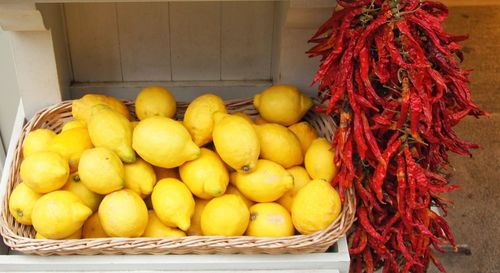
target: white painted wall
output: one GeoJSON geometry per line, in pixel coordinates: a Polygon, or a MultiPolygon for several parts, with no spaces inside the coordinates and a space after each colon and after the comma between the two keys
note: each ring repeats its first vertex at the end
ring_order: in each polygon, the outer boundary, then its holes
{"type": "Polygon", "coordinates": [[[3,142],[3,147],[0,147],[0,163],[3,163],[2,156],[1,154],[8,144],[9,143],[20,97],[18,90],[18,86],[16,78],[15,67],[8,35],[10,33],[0,30],[0,135],[3,142]]]}

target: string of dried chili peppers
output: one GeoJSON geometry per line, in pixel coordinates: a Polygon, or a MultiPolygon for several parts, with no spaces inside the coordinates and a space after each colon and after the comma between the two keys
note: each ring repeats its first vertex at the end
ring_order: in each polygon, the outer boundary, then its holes
{"type": "Polygon", "coordinates": [[[335,163],[340,169],[332,184],[339,187],[343,199],[343,190],[354,187],[357,194],[357,223],[349,238],[352,261],[351,272],[371,272],[383,266],[383,272],[426,272],[431,260],[444,273],[444,268],[437,259],[434,251],[440,251],[439,245],[447,243],[455,245],[453,236],[445,219],[431,210],[432,206],[439,207],[446,213],[449,200],[441,194],[454,190],[457,186],[450,186],[446,175],[449,151],[463,155],[471,155],[470,150],[478,147],[460,139],[452,129],[461,119],[468,115],[478,116],[485,115],[471,99],[470,91],[467,86],[469,71],[460,69],[459,64],[463,57],[458,43],[468,37],[450,35],[444,31],[442,24],[448,14],[447,8],[441,3],[417,0],[337,0],[342,9],[334,12],[331,18],[324,23],[310,41],[316,44],[308,53],[312,57],[321,56],[321,66],[314,79],[324,103],[316,111],[338,116],[340,125],[333,138],[332,145],[335,150],[335,163]]]}

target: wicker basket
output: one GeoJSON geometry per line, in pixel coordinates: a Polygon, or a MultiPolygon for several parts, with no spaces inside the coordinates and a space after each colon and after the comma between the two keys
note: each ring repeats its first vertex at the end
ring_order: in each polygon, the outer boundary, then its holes
{"type": "MultiPolygon", "coordinates": [[[[22,159],[22,144],[27,133],[38,128],[47,128],[59,132],[65,122],[72,120],[71,111],[71,101],[66,101],[45,109],[35,115],[25,126],[18,141],[11,168],[4,171],[10,171],[6,187],[6,193],[3,203],[0,222],[0,231],[7,246],[14,250],[25,253],[41,255],[62,255],[79,254],[84,255],[105,254],[180,254],[195,253],[199,254],[220,253],[244,253],[248,254],[265,253],[271,254],[323,252],[348,231],[354,221],[355,213],[354,193],[350,190],[346,194],[346,200],[340,217],[326,229],[309,235],[299,235],[276,238],[265,238],[242,236],[225,237],[221,236],[191,236],[179,238],[110,238],[67,240],[46,240],[34,239],[35,232],[32,227],[18,223],[8,211],[8,200],[13,187],[20,183],[19,170],[22,159]]],[[[310,112],[304,117],[318,131],[319,135],[331,138],[335,127],[333,120],[329,117],[310,112]]],[[[229,112],[241,111],[252,116],[258,115],[250,99],[226,101],[226,105],[229,112]]],[[[178,110],[177,117],[181,119],[188,104],[178,103],[178,110]]],[[[134,113],[134,102],[126,102],[133,115],[134,113]]]]}

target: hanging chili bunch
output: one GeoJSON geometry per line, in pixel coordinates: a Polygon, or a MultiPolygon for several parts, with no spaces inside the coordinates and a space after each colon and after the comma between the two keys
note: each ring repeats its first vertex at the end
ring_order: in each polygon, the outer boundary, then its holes
{"type": "Polygon", "coordinates": [[[431,209],[432,205],[438,207],[445,213],[450,202],[443,194],[458,188],[449,184],[447,173],[449,163],[447,155],[448,151],[469,156],[476,145],[459,139],[452,127],[467,115],[479,116],[485,115],[471,99],[470,91],[467,86],[469,71],[460,69],[459,64],[463,57],[458,43],[468,37],[450,35],[441,27],[449,12],[442,3],[416,0],[338,0],[341,10],[335,11],[332,17],[324,23],[310,41],[316,44],[308,53],[312,57],[321,56],[321,66],[314,79],[324,103],[315,110],[339,117],[339,126],[331,143],[335,151],[335,163],[340,169],[332,183],[339,188],[341,196],[347,188],[355,188],[357,196],[357,224],[349,239],[352,261],[351,272],[373,272],[377,268],[383,267],[383,272],[426,272],[431,260],[443,273],[445,269],[436,258],[435,251],[441,251],[440,245],[448,243],[455,246],[454,239],[446,220],[431,209]]]}

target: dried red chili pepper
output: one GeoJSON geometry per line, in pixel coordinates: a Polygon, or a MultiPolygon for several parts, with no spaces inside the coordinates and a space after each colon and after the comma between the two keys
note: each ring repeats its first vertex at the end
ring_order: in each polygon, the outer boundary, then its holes
{"type": "Polygon", "coordinates": [[[468,156],[477,145],[461,140],[452,129],[466,115],[478,116],[485,115],[472,100],[467,84],[470,71],[460,69],[458,61],[463,59],[459,43],[467,37],[447,34],[442,25],[448,14],[447,8],[439,3],[415,0],[339,0],[340,9],[321,27],[310,41],[316,44],[308,53],[311,57],[321,56],[320,68],[314,79],[325,105],[317,110],[327,114],[332,114],[340,119],[340,126],[334,135],[332,144],[336,149],[335,164],[342,166],[332,185],[338,185],[341,196],[350,186],[356,189],[358,201],[357,215],[358,221],[351,239],[352,272],[372,272],[375,268],[383,267],[383,272],[407,272],[424,273],[431,261],[444,271],[430,248],[434,245],[437,250],[442,242],[455,243],[447,221],[429,209],[433,203],[446,212],[450,200],[439,194],[457,189],[440,173],[448,168],[448,151],[468,156]]]}

